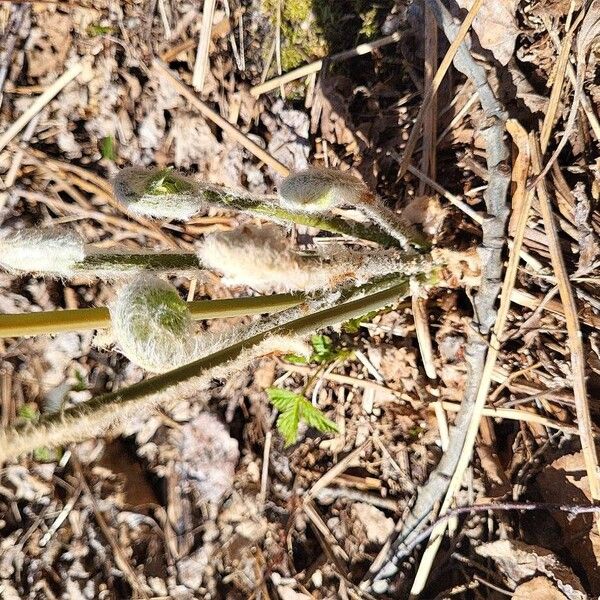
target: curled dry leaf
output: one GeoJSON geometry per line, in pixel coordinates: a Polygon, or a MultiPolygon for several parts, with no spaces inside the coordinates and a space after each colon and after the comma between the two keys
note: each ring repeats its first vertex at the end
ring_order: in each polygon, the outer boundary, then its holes
{"type": "MultiPolygon", "coordinates": [[[[585,505],[592,501],[589,484],[585,469],[582,452],[561,456],[551,464],[545,467],[537,478],[537,483],[544,501],[585,505]]],[[[600,594],[600,536],[594,527],[592,515],[580,515],[574,518],[564,513],[555,513],[554,516],[563,534],[563,542],[573,556],[583,567],[592,590],[596,596],[600,594]]]]}
{"type": "Polygon", "coordinates": [[[297,592],[290,586],[278,586],[277,591],[281,600],[309,600],[309,596],[303,593],[297,592]]]}
{"type": "Polygon", "coordinates": [[[448,287],[453,288],[465,286],[469,287],[478,286],[480,282],[481,266],[481,260],[476,248],[471,248],[461,251],[457,251],[446,248],[434,248],[432,251],[432,256],[435,262],[444,265],[444,273],[443,280],[448,287]]]}
{"type": "Polygon", "coordinates": [[[370,504],[358,502],[352,506],[352,512],[354,516],[364,529],[364,534],[369,542],[383,545],[392,533],[394,528],[394,520],[388,517],[379,509],[370,504]]]}
{"type": "Polygon", "coordinates": [[[542,0],[534,6],[532,6],[531,14],[539,18],[546,16],[553,19],[558,19],[566,16],[573,5],[576,12],[581,9],[582,0],[561,0],[542,0]]]}
{"type": "Polygon", "coordinates": [[[550,579],[544,576],[538,576],[517,586],[511,600],[568,600],[567,596],[560,592],[550,579]]]}
{"type": "Polygon", "coordinates": [[[58,12],[45,16],[43,27],[36,27],[32,29],[26,48],[26,54],[28,61],[28,75],[32,78],[44,77],[64,70],[65,62],[72,44],[71,28],[73,23],[71,18],[67,15],[58,12]]]}
{"type": "Polygon", "coordinates": [[[347,78],[339,77],[330,77],[321,82],[318,86],[311,114],[311,133],[317,133],[320,129],[321,136],[330,143],[344,145],[348,154],[357,154],[359,147],[358,140],[353,132],[354,126],[347,104],[347,99],[351,92],[351,84],[347,78]]]}
{"type": "MultiPolygon", "coordinates": [[[[473,28],[478,37],[482,47],[491,51],[495,58],[503,65],[507,65],[513,54],[515,46],[515,42],[519,32],[516,20],[516,11],[518,4],[518,0],[485,0],[473,23],[473,28]]],[[[456,0],[459,7],[469,10],[474,0],[456,0]]]]}
{"type": "Polygon", "coordinates": [[[597,258],[600,253],[600,245],[598,237],[591,224],[591,219],[593,211],[591,201],[586,192],[583,185],[580,181],[575,186],[572,192],[575,202],[574,218],[577,233],[579,237],[579,256],[577,274],[581,276],[591,272],[597,264],[597,258]]]}
{"type": "Polygon", "coordinates": [[[402,210],[402,215],[407,224],[412,225],[419,225],[424,232],[429,236],[433,236],[440,233],[447,211],[442,205],[438,196],[417,196],[402,210]]]}
{"type": "Polygon", "coordinates": [[[477,548],[477,552],[480,556],[492,559],[507,578],[517,583],[539,574],[547,576],[556,586],[562,592],[571,600],[586,600],[588,597],[584,591],[581,583],[575,574],[558,560],[554,553],[547,549],[513,540],[500,540],[481,545],[477,548]]]}
{"type": "Polygon", "coordinates": [[[308,160],[310,143],[309,142],[309,118],[304,112],[285,108],[282,100],[278,100],[273,107],[273,114],[277,114],[277,119],[270,114],[261,114],[261,119],[268,129],[270,134],[270,138],[267,149],[272,156],[284,164],[293,172],[307,168],[309,164],[308,160]]]}

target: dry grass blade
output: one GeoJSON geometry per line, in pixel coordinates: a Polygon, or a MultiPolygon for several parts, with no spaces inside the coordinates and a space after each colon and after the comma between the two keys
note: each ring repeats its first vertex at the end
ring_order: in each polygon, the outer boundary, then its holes
{"type": "Polygon", "coordinates": [[[409,165],[408,170],[431,188],[432,189],[440,194],[473,220],[481,226],[485,218],[472,208],[458,196],[449,192],[435,181],[414,166],[409,165]]]}
{"type": "Polygon", "coordinates": [[[357,460],[364,452],[371,443],[371,439],[367,441],[354,450],[341,460],[319,479],[305,495],[305,503],[309,502],[314,498],[318,496],[319,492],[330,484],[347,469],[354,464],[357,460]]]}
{"type": "Polygon", "coordinates": [[[412,309],[419,348],[424,369],[427,377],[433,380],[437,378],[435,366],[427,308],[427,299],[420,297],[416,291],[412,297],[412,309]]]}
{"type": "Polygon", "coordinates": [[[18,33],[29,11],[29,6],[12,4],[9,10],[11,11],[2,36],[2,49],[0,53],[0,105],[4,97],[4,88],[11,64],[18,38],[18,33]]]}
{"type": "MultiPolygon", "coordinates": [[[[533,295],[521,290],[513,290],[511,297],[513,303],[535,310],[540,304],[540,299],[533,295]]],[[[564,306],[560,302],[551,300],[544,303],[545,310],[560,316],[564,318],[565,314],[564,306]]],[[[600,329],[600,317],[597,316],[590,312],[582,315],[581,320],[587,325],[595,329],[600,329]]]]}
{"type": "Polygon", "coordinates": [[[273,169],[279,174],[285,177],[289,174],[289,169],[277,160],[257,144],[203,102],[163,63],[156,58],[153,62],[154,68],[172,85],[174,89],[186,99],[195,108],[206,118],[213,122],[255,156],[273,169]]]}
{"type": "Polygon", "coordinates": [[[50,195],[46,195],[38,192],[31,192],[17,187],[14,191],[15,195],[22,197],[31,202],[39,202],[44,204],[59,214],[78,216],[83,213],[85,218],[92,219],[103,224],[108,224],[122,228],[124,230],[129,230],[164,242],[168,239],[168,245],[173,249],[177,245],[154,225],[149,229],[138,223],[120,217],[95,210],[83,209],[76,204],[71,203],[64,201],[56,191],[50,195]]]}
{"type": "MultiPolygon", "coordinates": [[[[578,431],[577,427],[565,424],[555,420],[530,412],[522,410],[509,408],[504,408],[484,407],[482,411],[482,416],[492,417],[492,418],[516,420],[526,422],[539,424],[546,427],[564,432],[573,435],[577,435],[578,431]]],[[[443,409],[454,413],[460,411],[460,405],[453,402],[444,401],[440,403],[443,409]]]]}
{"type": "Polygon", "coordinates": [[[326,61],[332,62],[339,61],[358,56],[370,53],[374,50],[399,41],[400,37],[400,33],[394,33],[377,40],[359,45],[352,49],[333,54],[326,59],[318,60],[293,70],[287,73],[267,81],[250,89],[250,93],[254,96],[257,97],[266,92],[276,89],[285,84],[317,72],[321,70],[326,61]]]}
{"type": "Polygon", "coordinates": [[[561,98],[561,94],[565,77],[574,31],[572,28],[565,36],[562,43],[556,67],[555,76],[548,106],[540,135],[540,142],[541,148],[545,151],[549,142],[556,115],[561,98]]]}
{"type": "Polygon", "coordinates": [[[600,0],[593,0],[586,5],[573,25],[570,33],[576,30],[580,22],[581,27],[577,37],[576,48],[576,79],[573,100],[562,137],[555,151],[530,186],[532,188],[538,184],[548,172],[559,156],[566,144],[574,127],[583,90],[586,67],[587,55],[594,41],[600,34],[600,0]]]}
{"type": "Polygon", "coordinates": [[[399,168],[399,172],[398,176],[402,177],[408,169],[412,155],[416,147],[427,110],[438,90],[443,79],[451,65],[473,22],[483,4],[483,0],[474,0],[473,4],[461,25],[454,40],[452,42],[441,62],[437,71],[431,82],[431,86],[425,94],[418,114],[405,147],[402,161],[399,168]]]}
{"type": "Polygon", "coordinates": [[[310,500],[303,503],[303,509],[306,515],[314,527],[317,533],[324,551],[337,565],[339,569],[343,569],[344,573],[347,569],[345,564],[349,561],[348,555],[338,543],[335,537],[331,532],[316,509],[313,502],[310,500]]]}
{"type": "Polygon", "coordinates": [[[192,81],[192,85],[196,91],[201,92],[203,89],[207,71],[209,67],[209,53],[211,38],[211,34],[216,0],[204,0],[202,15],[202,21],[199,35],[199,39],[192,81]]]}
{"type": "MultiPolygon", "coordinates": [[[[439,513],[443,515],[450,510],[455,495],[460,488],[466,470],[470,461],[483,412],[490,388],[511,301],[511,293],[515,286],[521,250],[532,201],[532,193],[526,190],[525,179],[528,170],[526,166],[530,161],[530,145],[527,140],[527,133],[516,120],[508,120],[507,128],[519,150],[517,161],[522,162],[514,170],[522,177],[516,188],[513,200],[513,205],[521,207],[515,227],[513,242],[503,283],[499,307],[481,377],[479,383],[476,397],[460,457],[450,483],[439,513]]],[[[429,544],[420,563],[411,592],[416,595],[421,593],[426,583],[434,559],[441,543],[446,527],[446,521],[433,528],[429,544]]]]}
{"type": "MultiPolygon", "coordinates": [[[[432,178],[436,179],[437,139],[437,130],[438,110],[437,95],[434,93],[425,113],[423,127],[423,149],[421,161],[421,170],[432,178]]],[[[435,18],[430,9],[425,7],[425,39],[424,92],[426,96],[431,93],[432,84],[438,63],[438,36],[435,18]]],[[[419,194],[425,194],[426,184],[421,179],[419,187],[419,194]]]]}
{"type": "MultiPolygon", "coordinates": [[[[328,372],[327,371],[320,375],[321,379],[338,383],[352,387],[357,387],[381,392],[387,394],[402,396],[402,392],[390,388],[382,384],[370,380],[360,379],[355,377],[328,372]]],[[[281,365],[290,373],[300,373],[306,375],[313,375],[315,370],[310,367],[290,364],[281,365]]]]}
{"type": "MultiPolygon", "coordinates": [[[[600,498],[600,472],[598,466],[598,458],[595,445],[586,386],[585,357],[575,298],[573,292],[560,245],[560,241],[550,199],[544,179],[541,179],[537,187],[538,199],[546,233],[549,239],[551,258],[565,314],[571,358],[571,365],[575,403],[580,438],[592,499],[597,502],[600,498]]],[[[541,169],[541,151],[537,141],[532,147],[532,160],[533,168],[538,173],[541,169]]],[[[596,525],[600,533],[600,521],[596,520],[596,525]]]]}
{"type": "MultiPolygon", "coordinates": [[[[438,183],[410,164],[408,170],[426,184],[445,198],[451,203],[474,221],[480,225],[484,223],[485,217],[473,209],[460,197],[451,193],[438,183]]],[[[520,254],[521,258],[536,272],[542,272],[544,268],[542,264],[533,256],[525,250],[521,249],[520,254]]],[[[512,249],[512,242],[509,238],[508,245],[512,249]]],[[[391,152],[392,156],[397,157],[396,153],[391,152]]]]}

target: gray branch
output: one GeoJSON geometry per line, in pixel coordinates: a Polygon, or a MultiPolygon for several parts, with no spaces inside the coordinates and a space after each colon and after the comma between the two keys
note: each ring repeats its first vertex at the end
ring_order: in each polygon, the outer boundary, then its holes
{"type": "MultiPolygon", "coordinates": [[[[464,446],[467,429],[472,417],[476,398],[481,379],[489,341],[487,337],[495,322],[497,313],[496,304],[502,281],[502,253],[506,239],[505,234],[509,212],[506,198],[510,182],[509,149],[505,139],[506,113],[488,83],[485,69],[473,59],[466,41],[460,47],[454,60],[455,67],[472,81],[478,93],[485,118],[479,129],[486,142],[489,183],[484,195],[487,212],[483,225],[482,243],[479,249],[482,268],[480,288],[473,301],[474,315],[469,332],[466,354],[468,369],[468,381],[461,406],[450,435],[449,446],[427,482],[419,491],[415,502],[397,538],[391,545],[383,566],[373,565],[370,581],[386,579],[396,575],[400,561],[409,555],[414,546],[410,541],[419,535],[419,531],[430,518],[446,492],[464,446]]],[[[450,13],[440,0],[426,0],[450,43],[456,38],[459,27],[455,24],[450,13]]]]}

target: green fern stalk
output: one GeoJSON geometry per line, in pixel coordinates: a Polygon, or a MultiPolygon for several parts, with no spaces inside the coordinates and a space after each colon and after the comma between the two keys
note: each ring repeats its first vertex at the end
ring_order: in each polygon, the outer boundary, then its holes
{"type": "MultiPolygon", "coordinates": [[[[110,327],[110,319],[109,310],[105,307],[64,310],[29,313],[9,314],[0,314],[0,338],[12,338],[75,331],[81,331],[106,328],[110,327]]],[[[193,319],[200,320],[250,315],[276,312],[295,306],[304,300],[304,294],[272,294],[274,295],[213,300],[202,300],[188,303],[193,319]]]]}
{"type": "Polygon", "coordinates": [[[353,221],[348,221],[342,218],[329,215],[315,214],[309,214],[280,207],[269,202],[250,195],[227,193],[213,189],[204,190],[204,195],[209,203],[271,219],[278,222],[293,223],[322,230],[336,234],[374,242],[385,247],[402,247],[398,240],[386,232],[377,225],[367,225],[353,221]]]}
{"type": "MultiPolygon", "coordinates": [[[[59,413],[42,416],[37,422],[6,429],[0,433],[0,462],[25,452],[29,452],[41,445],[50,447],[83,440],[98,435],[120,421],[186,393],[191,393],[193,382],[206,382],[214,374],[226,377],[228,364],[233,364],[253,348],[273,336],[303,336],[333,324],[342,322],[391,305],[410,293],[409,281],[405,278],[388,276],[365,286],[346,290],[342,297],[344,303],[298,317],[303,311],[302,305],[280,314],[279,324],[191,363],[120,390],[99,396],[59,413]]],[[[306,303],[304,311],[310,310],[310,303],[306,303]]]]}
{"type": "Polygon", "coordinates": [[[130,253],[120,252],[107,252],[93,251],[86,255],[82,261],[73,265],[73,269],[76,273],[80,273],[93,275],[98,272],[119,273],[126,271],[136,271],[147,270],[161,273],[199,270],[203,268],[195,254],[180,252],[175,253],[165,252],[156,253],[150,252],[130,253]]]}

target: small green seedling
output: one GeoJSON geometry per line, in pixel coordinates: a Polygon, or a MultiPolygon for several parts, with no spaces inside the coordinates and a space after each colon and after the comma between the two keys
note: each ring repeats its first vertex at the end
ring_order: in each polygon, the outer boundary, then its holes
{"type": "Polygon", "coordinates": [[[102,158],[112,161],[115,161],[117,158],[116,145],[115,140],[113,136],[105,136],[100,141],[100,151],[102,158]]]}
{"type": "Polygon", "coordinates": [[[109,26],[106,26],[98,24],[92,24],[87,27],[87,32],[90,37],[97,37],[110,34],[113,32],[113,28],[109,26]]]}
{"type": "Polygon", "coordinates": [[[311,356],[307,358],[303,356],[291,354],[284,356],[285,360],[293,364],[303,365],[312,363],[323,364],[331,363],[336,360],[344,360],[352,357],[354,353],[348,349],[335,349],[332,339],[328,336],[324,335],[313,335],[311,338],[311,345],[313,349],[311,356]]]}
{"type": "Polygon", "coordinates": [[[323,433],[338,433],[337,425],[326,417],[321,410],[316,407],[303,396],[281,388],[268,388],[267,393],[270,401],[280,413],[276,423],[276,427],[284,439],[286,448],[297,441],[299,424],[303,422],[323,433]]]}

